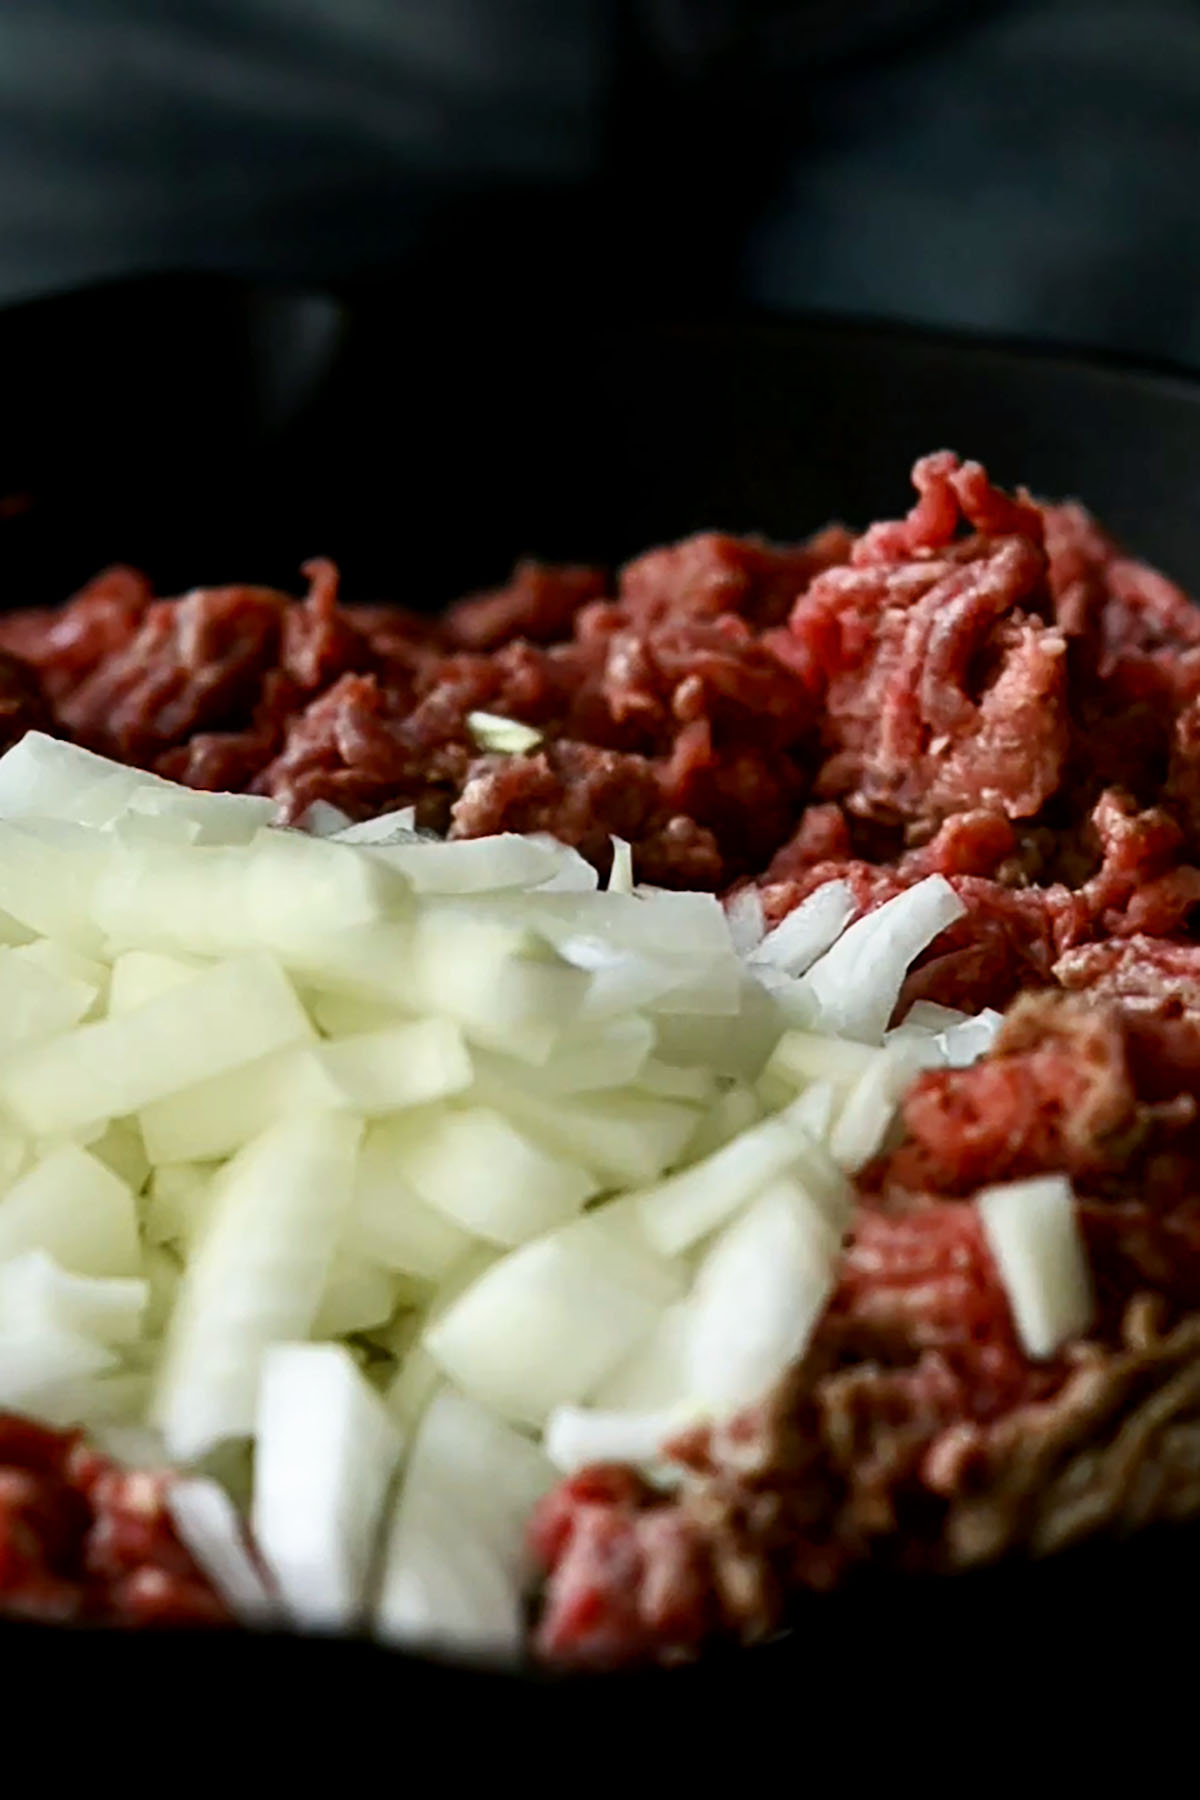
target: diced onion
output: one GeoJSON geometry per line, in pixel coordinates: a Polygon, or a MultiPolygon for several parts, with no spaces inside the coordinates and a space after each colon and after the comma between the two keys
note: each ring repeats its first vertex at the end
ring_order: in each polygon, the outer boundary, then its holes
{"type": "Polygon", "coordinates": [[[762,942],[766,929],[762,898],[759,889],[752,883],[737,889],[726,901],[726,917],[734,947],[742,956],[750,956],[762,942]]]}
{"type": "MultiPolygon", "coordinates": [[[[838,1165],[849,1172],[858,1171],[882,1149],[902,1097],[915,1075],[931,1064],[926,1045],[899,1040],[880,1050],[849,1093],[830,1134],[830,1150],[838,1165]]],[[[938,1055],[934,1044],[934,1061],[938,1055]]]]}
{"type": "Polygon", "coordinates": [[[929,876],[849,926],[804,977],[805,992],[818,1007],[822,1031],[872,1044],[880,1043],[899,996],[910,962],[950,925],[963,916],[966,907],[942,876],[929,876]]]}
{"type": "Polygon", "coordinates": [[[857,907],[848,884],[842,881],[831,881],[818,888],[764,936],[750,954],[750,963],[767,967],[791,977],[802,975],[830,949],[853,918],[857,907]]]}
{"type": "Polygon", "coordinates": [[[167,1341],[154,1411],[172,1455],[187,1459],[199,1457],[224,1439],[252,1434],[260,1361],[272,1344],[305,1336],[315,1318],[336,1243],[351,1203],[361,1123],[347,1116],[327,1113],[279,1124],[243,1149],[222,1171],[203,1235],[186,1270],[167,1341]]]}
{"type": "Polygon", "coordinates": [[[416,827],[416,809],[412,805],[348,825],[335,834],[339,842],[366,845],[381,845],[412,840],[421,836],[416,827]]]}
{"type": "Polygon", "coordinates": [[[155,1100],[310,1035],[312,1029],[285,975],[268,956],[250,956],[211,967],[183,985],[123,1015],[84,1025],[4,1060],[0,1067],[0,1098],[27,1128],[40,1134],[66,1133],[79,1126],[131,1113],[155,1100]]]}
{"type": "Polygon", "coordinates": [[[598,1186],[583,1166],[545,1152],[498,1111],[480,1106],[457,1110],[440,1110],[414,1123],[406,1142],[400,1139],[399,1172],[422,1200],[473,1234],[499,1244],[516,1246],[576,1214],[598,1186]]]}
{"type": "Polygon", "coordinates": [[[532,750],[542,741],[542,734],[536,729],[526,724],[484,711],[469,712],[466,719],[467,728],[478,747],[488,753],[521,755],[532,750]]]}
{"type": "Polygon", "coordinates": [[[698,1272],[692,1306],[689,1365],[691,1391],[701,1403],[727,1414],[763,1396],[805,1348],[832,1290],[840,1243],[835,1231],[799,1185],[781,1178],[770,1185],[716,1241],[698,1272]]]}
{"type": "Polygon", "coordinates": [[[24,949],[0,948],[0,1058],[15,1050],[63,1032],[83,1019],[99,994],[96,985],[56,973],[31,960],[24,949]]]}
{"type": "Polygon", "coordinates": [[[1072,1188],[1065,1176],[1046,1176],[985,1189],[976,1196],[976,1204],[989,1248],[1006,1291],[1019,1338],[1029,1357],[1051,1357],[1062,1345],[1087,1331],[1094,1313],[1094,1297],[1088,1260],[1079,1227],[1072,1188]]]}
{"type": "Polygon", "coordinates": [[[320,837],[333,837],[341,835],[352,826],[352,821],[341,809],[325,801],[316,800],[308,808],[301,822],[303,829],[320,837]]]}
{"type": "Polygon", "coordinates": [[[340,1038],[315,1050],[314,1056],[350,1110],[371,1117],[449,1097],[469,1087],[472,1077],[472,1063],[460,1031],[451,1020],[431,1018],[340,1038]]]}
{"type": "Polygon", "coordinates": [[[142,1107],[138,1118],[147,1154],[153,1164],[215,1161],[230,1155],[278,1121],[303,1112],[336,1110],[345,1105],[345,1094],[309,1044],[276,1051],[247,1064],[219,1072],[142,1107]]]}
{"type": "Polygon", "coordinates": [[[102,1277],[133,1276],[140,1272],[140,1253],[135,1205],[129,1187],[89,1152],[71,1143],[48,1152],[11,1187],[0,1202],[0,1261],[31,1251],[42,1251],[67,1270],[82,1275],[102,1277]]]}
{"type": "Polygon", "coordinates": [[[639,1273],[635,1251],[621,1252],[584,1221],[574,1227],[542,1237],[497,1262],[463,1293],[425,1335],[425,1346],[447,1375],[483,1405],[513,1423],[540,1426],[554,1406],[583,1401],[655,1325],[664,1306],[653,1290],[654,1265],[648,1254],[639,1273]]]}
{"type": "Polygon", "coordinates": [[[307,1628],[326,1631],[351,1628],[359,1621],[367,1602],[366,1588],[375,1538],[401,1447],[400,1432],[376,1393],[367,1384],[344,1349],[333,1344],[279,1344],[263,1357],[257,1417],[253,1521],[255,1540],[293,1620],[307,1628]]]}
{"type": "Polygon", "coordinates": [[[109,1346],[134,1342],[140,1333],[148,1297],[146,1281],[133,1278],[73,1274],[61,1267],[41,1249],[35,1249],[0,1263],[0,1331],[14,1333],[24,1330],[32,1336],[43,1330],[61,1329],[109,1346]]]}
{"type": "Polygon", "coordinates": [[[549,1417],[544,1436],[544,1447],[549,1460],[567,1474],[593,1463],[626,1463],[645,1466],[654,1464],[664,1442],[686,1422],[686,1413],[673,1411],[655,1412],[602,1411],[575,1407],[560,1407],[549,1417]]]}
{"type": "Polygon", "coordinates": [[[608,883],[608,892],[632,895],[634,891],[634,881],[632,847],[627,841],[614,835],[611,839],[612,851],[612,863],[608,883]]]}
{"type": "Polygon", "coordinates": [[[427,1407],[413,1447],[399,1503],[388,1538],[373,1621],[377,1634],[393,1643],[493,1656],[510,1656],[519,1649],[523,1626],[523,1603],[528,1572],[524,1533],[530,1511],[553,1481],[553,1470],[536,1446],[464,1397],[446,1388],[427,1407]]]}
{"type": "Polygon", "coordinates": [[[804,1173],[833,1204],[841,1204],[844,1184],[830,1170],[815,1141],[798,1125],[789,1110],[751,1127],[703,1160],[644,1193],[640,1199],[641,1215],[650,1242],[663,1254],[672,1255],[682,1252],[732,1217],[740,1208],[785,1172],[804,1173]]]}
{"type": "Polygon", "coordinates": [[[240,1623],[262,1628],[277,1622],[279,1604],[249,1551],[240,1519],[226,1491],[214,1481],[197,1475],[172,1481],[167,1494],[167,1508],[179,1537],[240,1623]]]}
{"type": "Polygon", "coordinates": [[[444,841],[434,838],[414,838],[377,847],[378,858],[403,874],[417,892],[450,896],[535,887],[554,876],[560,860],[554,848],[515,834],[501,834],[479,839],[444,841]]]}

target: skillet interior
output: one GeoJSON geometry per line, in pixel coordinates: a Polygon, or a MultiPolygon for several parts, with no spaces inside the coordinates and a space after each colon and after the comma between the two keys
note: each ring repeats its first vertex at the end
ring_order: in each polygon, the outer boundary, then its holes
{"type": "MultiPolygon", "coordinates": [[[[407,318],[396,301],[250,291],[204,280],[133,283],[0,314],[0,605],[51,603],[114,559],[144,565],[167,593],[195,583],[254,578],[293,586],[301,559],[322,552],[341,561],[349,598],[389,597],[425,607],[502,576],[518,554],[610,561],[704,525],[796,537],[836,515],[856,524],[907,505],[906,470],[916,453],[947,444],[1050,496],[1079,495],[1131,545],[1184,582],[1200,587],[1200,522],[1191,473],[1200,465],[1200,385],[1169,372],[1133,371],[1051,352],[820,320],[739,325],[555,325],[407,318]]],[[[784,1718],[845,1696],[847,1675],[888,1665],[890,1694],[923,1692],[931,1670],[966,1693],[1019,1667],[1021,1687],[1062,1680],[1062,1661],[1090,1643],[1155,1639],[1168,1630],[1179,1588],[1200,1572],[1200,1527],[1076,1554],[1040,1567],[989,1571],[920,1590],[884,1581],[816,1602],[792,1639],[670,1677],[618,1678],[603,1701],[591,1683],[526,1683],[398,1658],[360,1645],[211,1637],[161,1644],[7,1625],[0,1637],[30,1675],[88,1684],[94,1693],[218,1681],[226,1693],[262,1679],[371,1705],[499,1706],[565,1724],[569,1706],[621,1705],[683,1720],[713,1688],[743,1717],[784,1718]]]]}

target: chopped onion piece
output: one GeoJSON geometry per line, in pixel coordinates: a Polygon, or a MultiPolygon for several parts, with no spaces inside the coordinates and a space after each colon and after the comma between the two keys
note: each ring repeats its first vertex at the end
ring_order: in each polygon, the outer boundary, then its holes
{"type": "Polygon", "coordinates": [[[388,1270],[401,1272],[439,1284],[462,1259],[474,1239],[466,1229],[420,1197],[405,1178],[400,1167],[411,1137],[405,1121],[384,1121],[369,1128],[360,1153],[354,1207],[347,1229],[346,1250],[377,1263],[388,1270]]]}
{"type": "Polygon", "coordinates": [[[373,1546],[402,1444],[398,1427],[343,1347],[333,1344],[277,1344],[263,1356],[257,1415],[253,1520],[255,1540],[294,1622],[312,1630],[329,1631],[352,1629],[363,1617],[373,1546]]]}
{"type": "Polygon", "coordinates": [[[518,834],[505,833],[476,839],[447,840],[425,838],[377,848],[373,853],[403,874],[417,893],[448,896],[536,887],[554,875],[559,859],[550,847],[518,834]]]}
{"type": "Polygon", "coordinates": [[[104,827],[131,811],[160,816],[175,815],[198,822],[211,841],[244,842],[262,825],[271,823],[277,813],[274,801],[256,796],[200,792],[95,754],[68,742],[32,730],[0,758],[0,819],[54,819],[104,827]]]}
{"type": "Polygon", "coordinates": [[[174,1310],[182,1275],[182,1262],[173,1250],[161,1244],[147,1244],[143,1258],[143,1269],[148,1288],[148,1302],[144,1322],[146,1337],[156,1339],[162,1335],[174,1310]]]}
{"type": "Polygon", "coordinates": [[[904,1093],[918,1073],[931,1065],[930,1049],[939,1061],[936,1043],[900,1039],[879,1051],[847,1096],[830,1135],[830,1150],[837,1165],[851,1173],[860,1169],[882,1149],[904,1093]]]}
{"type": "Polygon", "coordinates": [[[117,1366],[116,1351],[80,1335],[58,1328],[46,1327],[34,1334],[22,1326],[14,1331],[0,1330],[0,1406],[29,1411],[44,1418],[50,1418],[52,1390],[64,1383],[73,1383],[117,1366]]]}
{"type": "Polygon", "coordinates": [[[708,1107],[717,1099],[718,1086],[716,1078],[704,1066],[679,1067],[651,1057],[637,1076],[636,1085],[639,1091],[653,1096],[683,1101],[692,1105],[708,1107]]]}
{"type": "Polygon", "coordinates": [[[780,1178],[720,1235],[698,1272],[691,1301],[690,1388],[701,1402],[727,1414],[762,1397],[805,1349],[831,1293],[840,1243],[836,1234],[799,1184],[780,1178]]]}
{"type": "Polygon", "coordinates": [[[0,943],[7,947],[20,947],[39,941],[37,935],[20,923],[9,914],[0,909],[0,943]]]}
{"type": "Polygon", "coordinates": [[[844,1181],[828,1166],[828,1158],[788,1110],[753,1126],[702,1160],[640,1195],[641,1216],[649,1241],[663,1254],[676,1255],[692,1246],[739,1211],[758,1191],[785,1173],[799,1177],[822,1203],[840,1215],[847,1205],[844,1181]]]}
{"type": "Polygon", "coordinates": [[[768,967],[790,977],[801,976],[829,950],[849,924],[858,909],[851,890],[845,881],[833,880],[819,887],[762,938],[749,957],[751,964],[768,967]]]}
{"type": "Polygon", "coordinates": [[[106,1366],[98,1371],[64,1378],[38,1390],[29,1407],[40,1419],[57,1428],[82,1428],[94,1434],[102,1428],[132,1428],[140,1425],[144,1417],[150,1385],[148,1377],[139,1371],[123,1371],[115,1361],[115,1352],[106,1349],[106,1366]]]}
{"type": "Polygon", "coordinates": [[[976,1203],[985,1236],[1009,1300],[1019,1339],[1030,1358],[1046,1358],[1086,1331],[1094,1315],[1094,1294],[1087,1255],[1078,1222],[1074,1196],[1066,1176],[1050,1175],[989,1188],[977,1194],[976,1203]]]}
{"type": "Polygon", "coordinates": [[[592,1398],[596,1407],[609,1411],[641,1413],[672,1413],[684,1410],[691,1388],[690,1354],[693,1328],[690,1300],[685,1298],[669,1305],[648,1337],[643,1340],[596,1389],[592,1398]]]}
{"type": "MultiPolygon", "coordinates": [[[[134,1469],[154,1469],[167,1466],[167,1459],[161,1436],[144,1425],[100,1418],[97,1422],[87,1420],[95,1446],[103,1454],[134,1469]]],[[[128,1384],[128,1378],[117,1376],[99,1377],[94,1386],[128,1384]]],[[[77,1421],[83,1420],[84,1414],[76,1414],[77,1421]]]]}
{"type": "Polygon", "coordinates": [[[365,1258],[343,1250],[332,1263],[311,1334],[320,1340],[337,1338],[383,1326],[391,1315],[395,1302],[395,1283],[385,1270],[365,1258]]]}
{"type": "Polygon", "coordinates": [[[363,845],[382,845],[406,841],[425,836],[416,829],[416,808],[410,805],[366,820],[348,825],[335,834],[339,842],[363,845]]]}
{"type": "Polygon", "coordinates": [[[633,951],[616,950],[602,941],[581,934],[560,938],[558,946],[564,960],[592,977],[581,1011],[583,1019],[590,1022],[606,1020],[658,1002],[681,980],[677,961],[633,951]]]}
{"type": "Polygon", "coordinates": [[[734,1012],[723,1014],[716,1005],[708,1015],[668,1014],[665,1009],[672,999],[652,1002],[658,1034],[657,1053],[662,1060],[681,1066],[703,1066],[716,1075],[751,1082],[759,1076],[785,1023],[774,996],[742,967],[739,973],[734,1012]]]}
{"type": "Polygon", "coordinates": [[[652,1329],[672,1295],[669,1268],[606,1233],[603,1210],[569,1228],[539,1238],[496,1262],[463,1293],[425,1333],[425,1346],[447,1375],[482,1404],[513,1423],[540,1426],[554,1406],[585,1400],[652,1329]]]}
{"type": "Polygon", "coordinates": [[[152,1164],[215,1161],[226,1157],[282,1119],[307,1112],[337,1110],[345,1105],[345,1094],[308,1045],[274,1052],[245,1066],[223,1071],[143,1107],[139,1116],[145,1148],[152,1164]]]}
{"type": "Polygon", "coordinates": [[[196,821],[183,818],[173,813],[160,814],[147,814],[131,808],[109,826],[115,842],[129,846],[184,845],[198,844],[201,836],[201,827],[196,821]]]}
{"type": "Polygon", "coordinates": [[[0,1056],[65,1031],[85,1017],[98,996],[99,986],[66,977],[29,960],[26,949],[0,948],[0,1056]]]}
{"type": "Polygon", "coordinates": [[[371,1000],[340,992],[316,991],[305,995],[307,1009],[314,1023],[325,1037],[336,1038],[384,1029],[398,1022],[398,1008],[394,1002],[371,1000]]]}
{"type": "Polygon", "coordinates": [[[558,1035],[576,1021],[588,988],[588,977],[555,955],[527,931],[471,911],[447,906],[422,911],[415,925],[413,944],[413,1003],[416,1008],[457,1020],[471,1041],[535,1063],[546,1060],[558,1035]]]}
{"type": "Polygon", "coordinates": [[[546,1153],[501,1113],[490,1108],[474,1107],[458,1110],[440,1110],[413,1122],[399,1161],[399,1174],[426,1203],[472,1233],[502,1245],[517,1245],[571,1218],[597,1190],[597,1183],[582,1165],[546,1153]]]}
{"type": "Polygon", "coordinates": [[[257,950],[288,956],[353,928],[384,923],[404,910],[408,884],[377,855],[297,831],[261,830],[250,845],[236,847],[118,847],[101,870],[92,900],[92,917],[115,949],[136,948],[197,955],[234,956],[257,950]]]}
{"type": "Polygon", "coordinates": [[[151,1168],[136,1120],[122,1119],[113,1122],[89,1143],[90,1153],[114,1172],[136,1195],[142,1191],[151,1173],[151,1168]]]}
{"type": "Polygon", "coordinates": [[[277,803],[268,797],[247,794],[202,791],[170,783],[138,788],[130,798],[126,817],[134,817],[140,814],[159,819],[179,819],[198,828],[197,842],[202,846],[248,846],[262,829],[274,825],[278,817],[277,803]]]}
{"type": "Polygon", "coordinates": [[[470,1085],[474,1070],[460,1030],[450,1019],[428,1018],[338,1039],[312,1052],[348,1108],[364,1115],[373,1116],[442,1099],[463,1091],[470,1085]]]}
{"type": "Polygon", "coordinates": [[[41,1249],[33,1249],[0,1264],[0,1332],[10,1335],[26,1333],[32,1338],[45,1331],[60,1330],[107,1345],[130,1343],[139,1337],[148,1297],[146,1281],[132,1278],[80,1275],[67,1271],[41,1249]]]}
{"type": "Polygon", "coordinates": [[[36,1154],[29,1140],[0,1120],[0,1193],[4,1192],[29,1165],[36,1154]]]}
{"type": "Polygon", "coordinates": [[[605,1411],[567,1406],[556,1409],[547,1422],[543,1443],[547,1457],[566,1474],[595,1463],[624,1463],[643,1466],[654,1464],[664,1443],[689,1420],[686,1410],[657,1412],[605,1411]]]}
{"type": "Polygon", "coordinates": [[[818,1080],[831,1083],[844,1095],[857,1085],[883,1054],[882,1049],[855,1041],[838,1039],[810,1032],[794,1030],[785,1033],[778,1041],[763,1071],[762,1086],[769,1095],[782,1097],[818,1080]]]}
{"type": "Polygon", "coordinates": [[[140,1250],[134,1199],[127,1185],[89,1152],[71,1143],[49,1151],[0,1198],[0,1262],[28,1251],[41,1251],[67,1270],[89,1276],[128,1276],[140,1273],[140,1250]]]}
{"type": "Polygon", "coordinates": [[[351,1201],[361,1123],[345,1115],[329,1114],[288,1119],[245,1147],[220,1173],[203,1235],[185,1271],[160,1370],[154,1416],[174,1457],[198,1457],[227,1438],[249,1435],[253,1428],[260,1361],[272,1344],[306,1336],[314,1320],[351,1201]]]}
{"type": "Polygon", "coordinates": [[[49,820],[27,819],[17,824],[0,823],[0,908],[36,935],[46,936],[92,956],[103,947],[103,934],[94,917],[95,893],[117,848],[110,836],[86,827],[49,820]]]}
{"type": "Polygon", "coordinates": [[[833,1126],[837,1103],[837,1091],[830,1081],[818,1081],[811,1084],[792,1106],[791,1115],[795,1123],[807,1131],[820,1145],[828,1140],[833,1126]]]}
{"type": "Polygon", "coordinates": [[[939,1032],[967,1022],[973,1016],[959,1010],[924,1000],[918,1000],[909,1008],[901,1022],[901,1029],[908,1026],[934,1032],[939,1032]]]}
{"type": "Polygon", "coordinates": [[[550,850],[555,859],[555,870],[548,879],[538,884],[536,891],[538,895],[595,893],[599,885],[598,873],[592,864],[585,859],[575,847],[562,842],[545,833],[531,833],[528,840],[550,850]]]}
{"type": "Polygon", "coordinates": [[[697,1116],[692,1105],[626,1090],[614,1094],[596,1093],[567,1097],[553,1094],[544,1098],[531,1091],[532,1084],[502,1079],[492,1063],[477,1067],[474,1092],[478,1098],[560,1156],[573,1160],[595,1174],[598,1184],[640,1185],[653,1180],[676,1163],[696,1130],[697,1116]]]}
{"type": "Polygon", "coordinates": [[[113,781],[114,776],[123,776],[129,794],[159,778],[131,769],[125,769],[110,760],[68,742],[37,731],[28,731],[0,757],[0,819],[47,818],[81,820],[80,808],[92,793],[113,781]]]}
{"type": "Polygon", "coordinates": [[[737,1083],[726,1090],[702,1115],[696,1131],[688,1146],[688,1163],[700,1162],[761,1119],[762,1109],[754,1092],[747,1086],[737,1083]]]}
{"type": "Polygon", "coordinates": [[[761,891],[752,883],[748,883],[734,892],[725,902],[726,917],[734,947],[741,956],[750,956],[763,941],[766,929],[761,891]]]}
{"type": "Polygon", "coordinates": [[[528,1085],[532,1081],[539,1093],[568,1095],[642,1084],[643,1074],[655,1044],[655,1029],[649,1020],[633,1013],[576,1026],[561,1036],[548,1063],[535,1069],[485,1052],[476,1064],[491,1069],[502,1080],[528,1085]]]}
{"type": "Polygon", "coordinates": [[[938,1036],[948,1066],[957,1068],[970,1066],[992,1050],[1003,1024],[1003,1015],[989,1008],[944,1029],[938,1036]]]}
{"type": "Polygon", "coordinates": [[[210,1166],[196,1162],[162,1163],[151,1175],[143,1228],[149,1244],[174,1244],[187,1248],[195,1243],[211,1202],[213,1170],[210,1166]]]}
{"type": "Polygon", "coordinates": [[[415,1427],[434,1395],[444,1383],[439,1366],[420,1343],[406,1350],[397,1372],[384,1393],[385,1404],[404,1430],[409,1431],[415,1427]]]}
{"type": "Polygon", "coordinates": [[[239,1515],[227,1493],[217,1482],[197,1475],[172,1481],[165,1502],[177,1535],[236,1619],[244,1625],[264,1628],[276,1623],[280,1606],[250,1552],[239,1515]]]}
{"type": "Polygon", "coordinates": [[[607,887],[607,892],[631,895],[634,891],[633,855],[631,845],[624,839],[614,835],[611,839],[612,853],[612,862],[607,887]]]}
{"type": "Polygon", "coordinates": [[[377,1634],[392,1643],[504,1657],[519,1652],[523,1631],[523,1606],[528,1567],[525,1548],[526,1523],[533,1507],[553,1481],[553,1469],[533,1444],[454,1391],[445,1389],[430,1402],[419,1428],[388,1540],[373,1622],[377,1634]]]}
{"type": "Polygon", "coordinates": [[[946,928],[964,915],[965,906],[944,877],[933,875],[906,890],[851,925],[804,976],[804,992],[819,1007],[822,1030],[875,1045],[881,1042],[911,962],[946,928]]]}
{"type": "Polygon", "coordinates": [[[45,937],[39,937],[16,947],[16,954],[19,961],[36,967],[64,980],[76,982],[93,988],[100,999],[107,993],[110,972],[107,964],[84,954],[68,945],[45,937]]]}
{"type": "Polygon", "coordinates": [[[311,803],[300,822],[303,829],[320,837],[343,837],[347,830],[352,828],[352,819],[337,806],[319,799],[311,803]]]}
{"type": "Polygon", "coordinates": [[[521,755],[529,752],[542,742],[542,733],[533,727],[486,711],[474,711],[467,714],[466,721],[467,729],[478,748],[488,753],[521,755]]]}
{"type": "Polygon", "coordinates": [[[84,1025],[0,1063],[0,1100],[33,1132],[48,1135],[135,1112],[152,1101],[311,1035],[312,1027],[286,977],[271,958],[256,954],[218,965],[127,1014],[84,1025]]]}
{"type": "Polygon", "coordinates": [[[187,983],[206,966],[200,959],[172,957],[158,952],[132,950],[115,957],[110,978],[107,1012],[113,1016],[127,1013],[187,983]]]}

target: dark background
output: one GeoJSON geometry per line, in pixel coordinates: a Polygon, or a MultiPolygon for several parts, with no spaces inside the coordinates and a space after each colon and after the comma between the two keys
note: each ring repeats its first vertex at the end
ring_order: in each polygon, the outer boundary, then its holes
{"type": "Polygon", "coordinates": [[[0,0],[0,302],[163,267],[344,284],[391,275],[409,299],[477,316],[538,306],[556,315],[623,308],[703,311],[743,303],[827,309],[1069,340],[1200,364],[1200,6],[1191,0],[218,0],[0,0]]]}

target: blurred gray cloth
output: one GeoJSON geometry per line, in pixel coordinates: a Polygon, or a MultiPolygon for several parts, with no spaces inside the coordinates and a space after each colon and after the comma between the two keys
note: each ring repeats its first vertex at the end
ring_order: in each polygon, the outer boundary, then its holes
{"type": "Polygon", "coordinates": [[[1111,346],[1200,364],[1200,6],[1193,0],[1044,0],[1040,3],[987,8],[970,28],[929,37],[896,61],[832,75],[811,95],[810,134],[752,235],[747,288],[759,301],[780,306],[806,305],[1111,346]]]}
{"type": "MultiPolygon", "coordinates": [[[[828,309],[1056,337],[1200,361],[1200,2],[1191,0],[688,0],[0,0],[0,300],[126,274],[180,267],[320,281],[436,260],[450,242],[481,304],[512,281],[516,263],[534,283],[542,250],[553,282],[558,233],[577,228],[614,284],[641,304],[685,293],[697,307],[726,290],[763,305],[828,309]],[[529,197],[543,209],[505,266],[506,218],[529,197]],[[601,191],[613,165],[621,174],[593,218],[580,197],[601,191]],[[491,232],[472,264],[470,218],[491,232]]],[[[585,262],[562,280],[561,305],[574,303],[585,262]]]]}
{"type": "Polygon", "coordinates": [[[600,157],[599,128],[607,70],[604,0],[179,0],[0,0],[0,297],[11,298],[103,278],[170,267],[304,277],[406,258],[448,202],[501,183],[548,182],[559,187],[587,177],[600,157]]]}

